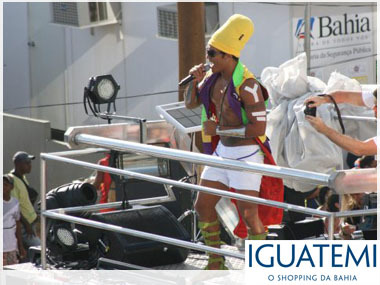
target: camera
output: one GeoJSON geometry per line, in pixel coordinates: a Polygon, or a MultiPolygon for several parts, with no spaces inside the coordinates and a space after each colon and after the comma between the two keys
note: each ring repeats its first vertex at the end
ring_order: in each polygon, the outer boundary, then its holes
{"type": "Polygon", "coordinates": [[[312,101],[308,102],[304,110],[304,114],[307,115],[311,116],[316,117],[316,109],[318,108],[314,107],[310,107],[309,105],[314,103],[315,102],[312,101]]]}

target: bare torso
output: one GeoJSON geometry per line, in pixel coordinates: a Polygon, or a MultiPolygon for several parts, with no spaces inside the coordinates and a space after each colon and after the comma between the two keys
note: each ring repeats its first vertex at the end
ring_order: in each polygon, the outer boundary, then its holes
{"type": "MultiPolygon", "coordinates": [[[[238,128],[242,127],[240,119],[238,117],[230,107],[228,102],[227,93],[226,89],[229,82],[224,81],[220,75],[216,81],[211,91],[211,100],[214,104],[216,108],[216,115],[218,119],[219,126],[234,127],[238,128]]],[[[235,146],[250,145],[257,144],[254,139],[250,138],[243,138],[222,136],[220,138],[223,145],[228,146],[235,146]]]]}

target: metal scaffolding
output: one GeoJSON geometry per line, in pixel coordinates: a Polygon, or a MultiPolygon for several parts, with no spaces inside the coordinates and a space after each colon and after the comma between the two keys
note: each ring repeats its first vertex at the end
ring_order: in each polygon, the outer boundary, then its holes
{"type": "MultiPolygon", "coordinates": [[[[46,218],[58,219],[74,223],[134,236],[141,237],[182,247],[204,251],[237,258],[244,259],[244,255],[242,254],[171,238],[94,221],[69,215],[69,213],[86,210],[91,211],[118,206],[123,202],[118,202],[96,205],[46,210],[47,160],[52,160],[110,173],[166,185],[172,185],[184,189],[211,194],[283,209],[324,217],[328,218],[328,238],[333,240],[334,218],[339,217],[351,216],[372,215],[376,214],[376,209],[335,213],[313,209],[241,194],[228,192],[203,186],[190,184],[165,178],[100,165],[71,158],[68,158],[105,150],[94,148],[53,153],[41,153],[41,260],[43,269],[46,269],[46,218]]],[[[334,184],[335,174],[330,175],[275,166],[224,159],[207,155],[137,143],[83,134],[75,134],[75,143],[97,146],[109,149],[147,154],[158,157],[224,168],[228,169],[254,172],[281,178],[290,178],[316,185],[326,185],[330,186],[334,184]]],[[[132,205],[144,203],[143,199],[130,201],[132,205]]]]}

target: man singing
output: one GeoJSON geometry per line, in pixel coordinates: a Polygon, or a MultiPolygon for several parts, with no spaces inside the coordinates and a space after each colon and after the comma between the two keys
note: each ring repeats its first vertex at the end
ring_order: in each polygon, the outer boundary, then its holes
{"type": "MultiPolygon", "coordinates": [[[[217,30],[208,42],[207,57],[212,69],[205,73],[203,64],[196,65],[188,72],[196,77],[185,91],[185,101],[186,107],[191,109],[203,104],[202,123],[202,136],[206,153],[225,158],[258,163],[263,163],[263,154],[255,138],[260,137],[261,141],[265,142],[266,116],[265,101],[268,97],[266,89],[256,80],[254,76],[239,60],[240,53],[253,33],[254,26],[251,20],[243,15],[235,14],[228,19],[226,23],[217,30]],[[216,144],[216,138],[220,135],[220,141],[216,144]]],[[[201,176],[200,185],[227,191],[231,188],[236,189],[237,193],[258,197],[262,176],[251,172],[235,171],[206,166],[201,176]]],[[[220,228],[215,207],[221,197],[199,192],[196,202],[195,207],[199,217],[199,225],[206,245],[219,248],[221,243],[220,236],[220,228]]],[[[258,240],[266,238],[266,232],[258,214],[258,205],[242,201],[237,201],[237,205],[248,228],[249,238],[258,240]]],[[[224,263],[224,258],[215,254],[210,254],[207,269],[227,269],[224,263]]]]}

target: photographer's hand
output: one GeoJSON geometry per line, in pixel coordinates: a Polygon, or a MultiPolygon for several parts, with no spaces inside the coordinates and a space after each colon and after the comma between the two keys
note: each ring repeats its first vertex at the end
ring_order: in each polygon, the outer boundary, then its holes
{"type": "Polygon", "coordinates": [[[330,102],[328,97],[326,96],[314,96],[305,100],[304,105],[308,105],[306,104],[310,103],[309,107],[317,107],[323,104],[328,103],[330,102]]]}
{"type": "Polygon", "coordinates": [[[310,123],[317,131],[321,133],[326,134],[329,128],[328,127],[322,120],[321,118],[317,117],[315,117],[307,115],[306,118],[310,123]]]}

